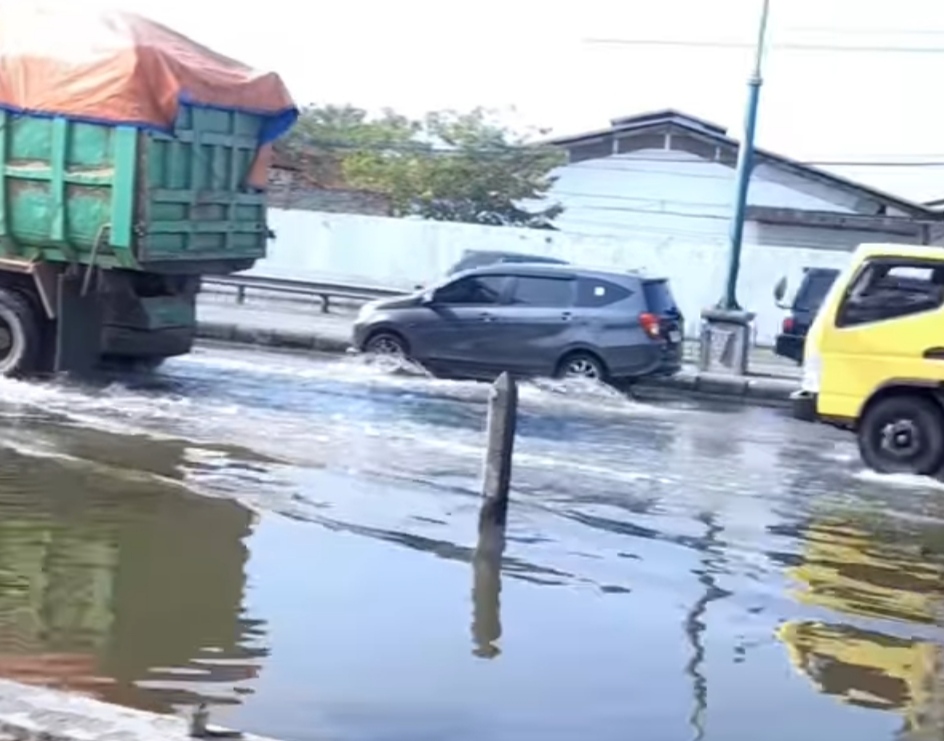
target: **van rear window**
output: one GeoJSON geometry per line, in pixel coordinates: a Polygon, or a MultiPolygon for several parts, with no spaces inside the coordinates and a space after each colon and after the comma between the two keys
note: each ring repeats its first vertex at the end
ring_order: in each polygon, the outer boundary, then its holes
{"type": "Polygon", "coordinates": [[[818,309],[839,273],[836,273],[808,273],[794,298],[793,307],[795,311],[814,311],[818,309]]]}
{"type": "Polygon", "coordinates": [[[667,315],[677,314],[678,310],[668,283],[666,280],[651,280],[643,282],[643,288],[648,309],[652,314],[667,315]]]}

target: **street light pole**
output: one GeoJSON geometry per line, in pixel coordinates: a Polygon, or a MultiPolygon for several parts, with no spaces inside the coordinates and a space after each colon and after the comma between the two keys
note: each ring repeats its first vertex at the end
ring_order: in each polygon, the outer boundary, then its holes
{"type": "Polygon", "coordinates": [[[762,5],[753,70],[748,82],[749,90],[743,139],[739,148],[735,179],[735,201],[731,227],[729,259],[725,291],[717,308],[732,311],[740,310],[736,295],[748,193],[754,153],[754,143],[762,78],[762,65],[770,0],[762,0],[762,5]]]}

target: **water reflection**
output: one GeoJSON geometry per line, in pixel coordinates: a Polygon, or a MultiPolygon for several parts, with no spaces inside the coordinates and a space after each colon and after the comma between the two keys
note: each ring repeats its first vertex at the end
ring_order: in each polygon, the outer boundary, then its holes
{"type": "Polygon", "coordinates": [[[820,691],[850,704],[868,708],[899,711],[904,717],[903,734],[907,736],[940,729],[939,709],[942,701],[941,647],[930,642],[914,639],[903,639],[847,625],[839,625],[810,621],[790,621],[779,630],[778,637],[786,643],[791,662],[812,681],[820,691]]]}
{"type": "MultiPolygon", "coordinates": [[[[245,615],[242,606],[246,552],[243,542],[251,530],[251,514],[232,502],[192,496],[151,479],[104,475],[81,465],[51,465],[4,450],[0,452],[0,674],[13,679],[84,690],[104,699],[162,712],[201,700],[234,704],[250,687],[266,650],[258,645],[265,626],[245,615]]],[[[175,455],[166,444],[153,444],[150,449],[155,461],[175,455]]]]}
{"type": "Polygon", "coordinates": [[[694,732],[694,741],[700,741],[705,735],[704,720],[708,705],[708,684],[704,669],[705,652],[704,635],[707,626],[706,615],[710,603],[729,594],[717,586],[716,576],[721,558],[719,537],[723,530],[714,513],[703,513],[697,518],[705,527],[705,542],[700,555],[700,563],[695,572],[701,589],[699,595],[686,615],[684,626],[684,631],[691,648],[691,657],[684,670],[692,681],[693,705],[689,720],[694,732]]]}
{"type": "Polygon", "coordinates": [[[472,557],[473,575],[472,602],[473,606],[472,633],[474,648],[472,653],[482,658],[494,658],[500,655],[501,651],[497,644],[502,634],[500,595],[502,586],[501,573],[503,556],[506,545],[505,528],[482,519],[480,523],[478,543],[472,557]]]}
{"type": "Polygon", "coordinates": [[[843,620],[792,620],[777,630],[793,665],[822,692],[852,705],[899,712],[904,719],[902,735],[909,739],[944,730],[941,715],[944,704],[944,674],[942,670],[942,647],[932,640],[912,635],[919,625],[940,625],[944,598],[943,566],[928,559],[913,525],[906,527],[874,522],[870,528],[863,516],[853,522],[836,518],[811,521],[799,530],[805,544],[796,565],[786,571],[799,586],[793,595],[799,603],[826,609],[843,620]]]}

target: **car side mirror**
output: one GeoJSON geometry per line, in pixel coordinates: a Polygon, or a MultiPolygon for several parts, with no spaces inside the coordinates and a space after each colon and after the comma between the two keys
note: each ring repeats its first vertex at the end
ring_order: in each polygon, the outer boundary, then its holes
{"type": "Polygon", "coordinates": [[[773,295],[775,303],[780,309],[789,309],[790,307],[782,302],[786,294],[787,288],[787,278],[784,276],[777,281],[773,290],[773,295]]]}

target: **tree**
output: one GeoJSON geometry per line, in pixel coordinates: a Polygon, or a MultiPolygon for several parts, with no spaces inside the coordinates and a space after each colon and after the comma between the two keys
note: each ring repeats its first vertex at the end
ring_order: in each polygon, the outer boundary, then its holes
{"type": "Polygon", "coordinates": [[[315,182],[329,187],[342,185],[385,193],[390,199],[396,216],[418,215],[429,219],[483,224],[554,228],[551,221],[563,211],[559,204],[548,205],[544,198],[555,179],[548,174],[565,159],[557,148],[528,144],[526,138],[494,120],[488,112],[480,108],[467,113],[448,111],[430,113],[417,121],[388,110],[373,118],[366,111],[350,106],[308,106],[281,147],[315,182]]]}

